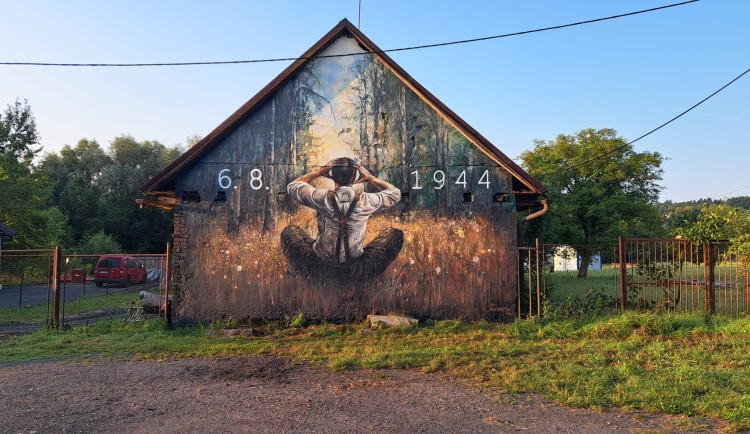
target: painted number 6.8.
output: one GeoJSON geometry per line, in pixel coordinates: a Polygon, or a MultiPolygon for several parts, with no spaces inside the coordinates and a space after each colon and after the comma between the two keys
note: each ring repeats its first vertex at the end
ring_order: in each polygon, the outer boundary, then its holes
{"type": "MultiPolygon", "coordinates": [[[[263,186],[262,171],[256,168],[251,170],[250,175],[250,187],[254,190],[260,190],[263,186]]],[[[220,189],[229,189],[232,185],[232,179],[229,175],[230,169],[222,169],[218,174],[218,181],[220,189]]]]}

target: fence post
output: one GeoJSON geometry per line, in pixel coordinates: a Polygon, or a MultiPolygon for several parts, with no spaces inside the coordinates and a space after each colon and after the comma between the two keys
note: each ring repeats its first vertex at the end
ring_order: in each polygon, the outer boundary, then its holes
{"type": "Polygon", "coordinates": [[[541,282],[540,269],[541,269],[540,264],[540,247],[539,238],[535,238],[536,264],[536,281],[537,303],[537,317],[541,319],[541,293],[540,286],[541,282]]]}
{"type": "Polygon", "coordinates": [[[715,277],[714,254],[714,245],[710,243],[705,245],[705,248],[707,252],[707,256],[708,276],[703,278],[708,280],[707,284],[706,305],[707,310],[711,313],[715,313],[715,277]]]}
{"type": "Polygon", "coordinates": [[[24,257],[21,261],[22,266],[21,269],[21,277],[19,291],[19,302],[18,307],[21,308],[22,306],[22,302],[23,286],[25,274],[25,259],[24,257]]]}
{"type": "Polygon", "coordinates": [[[167,324],[171,326],[171,307],[169,301],[169,289],[171,277],[171,263],[170,259],[171,253],[171,243],[167,243],[166,248],[165,283],[165,292],[164,305],[165,319],[167,324]]]}
{"type": "Polygon", "coordinates": [[[745,313],[750,313],[750,267],[747,267],[744,274],[743,279],[743,293],[744,309],[745,313]]]}
{"type": "Polygon", "coordinates": [[[51,326],[58,329],[59,321],[60,295],[60,265],[62,261],[62,248],[58,246],[54,248],[53,261],[53,287],[52,310],[51,326]]]}
{"type": "Polygon", "coordinates": [[[618,237],[619,252],[620,284],[621,300],[622,310],[624,311],[628,308],[627,291],[627,275],[626,268],[627,264],[626,251],[626,245],[625,240],[622,236],[618,237]]]}
{"type": "Polygon", "coordinates": [[[517,275],[518,273],[517,282],[517,299],[518,319],[521,319],[522,314],[521,297],[522,286],[522,282],[524,278],[523,267],[523,262],[520,246],[517,246],[517,275]]]}

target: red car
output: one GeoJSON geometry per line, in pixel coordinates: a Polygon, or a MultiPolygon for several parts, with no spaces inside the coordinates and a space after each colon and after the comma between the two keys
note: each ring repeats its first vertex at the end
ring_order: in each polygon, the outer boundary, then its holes
{"type": "Polygon", "coordinates": [[[127,286],[131,283],[143,283],[146,279],[146,271],[143,265],[134,257],[122,255],[106,255],[99,258],[95,271],[94,278],[96,287],[101,287],[104,283],[111,284],[115,284],[123,286],[127,286]]]}

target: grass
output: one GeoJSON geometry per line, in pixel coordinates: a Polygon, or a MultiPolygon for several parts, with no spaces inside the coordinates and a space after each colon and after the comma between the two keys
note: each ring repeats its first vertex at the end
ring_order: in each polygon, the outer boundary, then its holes
{"type": "MultiPolygon", "coordinates": [[[[599,270],[589,270],[587,278],[583,279],[577,278],[577,271],[557,271],[553,273],[545,273],[542,281],[543,289],[546,284],[546,291],[552,304],[556,304],[572,299],[579,302],[591,294],[602,294],[615,300],[619,303],[620,296],[619,277],[619,269],[611,268],[606,268],[599,270]]],[[[726,268],[717,266],[716,274],[715,305],[717,312],[736,316],[745,311],[744,282],[736,276],[736,268],[731,276],[726,268]],[[721,285],[732,282],[733,287],[721,285]]],[[[701,272],[682,277],[682,285],[673,287],[671,291],[681,291],[677,310],[688,312],[700,311],[705,309],[706,286],[696,285],[692,286],[686,283],[690,281],[703,282],[703,274],[701,265],[701,272]]],[[[628,279],[643,282],[640,287],[630,286],[631,294],[629,301],[633,307],[636,303],[634,291],[640,290],[640,300],[639,305],[648,310],[659,310],[665,301],[662,287],[657,285],[645,285],[648,278],[635,276],[629,269],[628,279]]],[[[528,283],[528,273],[524,277],[528,283]]],[[[676,279],[671,279],[672,284],[676,279]]]]}
{"type": "MultiPolygon", "coordinates": [[[[85,297],[65,303],[64,308],[64,313],[66,317],[72,315],[88,312],[96,311],[101,309],[123,307],[129,306],[131,302],[138,301],[137,290],[133,290],[114,294],[96,297],[85,297]]],[[[0,308],[0,324],[31,322],[38,323],[46,323],[48,312],[48,308],[46,304],[40,305],[17,308],[0,308]]]]}
{"type": "MultiPolygon", "coordinates": [[[[547,285],[549,295],[552,302],[563,302],[571,293],[574,298],[580,299],[593,290],[615,297],[619,296],[619,270],[608,268],[610,269],[593,270],[589,270],[587,278],[583,279],[577,278],[577,271],[556,271],[553,273],[545,273],[543,283],[547,285]]],[[[528,281],[528,274],[526,278],[528,281]]]]}
{"type": "Polygon", "coordinates": [[[737,319],[696,314],[654,314],[628,312],[604,317],[586,316],[555,321],[523,320],[508,325],[454,321],[427,322],[416,327],[365,331],[365,324],[343,325],[324,324],[306,327],[286,328],[266,327],[264,336],[255,338],[225,338],[209,333],[211,326],[195,326],[169,330],[159,321],[124,324],[118,321],[107,321],[65,332],[48,330],[0,342],[0,363],[40,360],[119,358],[213,357],[227,355],[269,353],[338,370],[344,369],[419,368],[426,372],[442,372],[486,387],[492,392],[512,393],[526,391],[539,393],[566,405],[598,409],[612,407],[705,417],[720,417],[730,422],[733,429],[750,429],[750,317],[737,319]]]}

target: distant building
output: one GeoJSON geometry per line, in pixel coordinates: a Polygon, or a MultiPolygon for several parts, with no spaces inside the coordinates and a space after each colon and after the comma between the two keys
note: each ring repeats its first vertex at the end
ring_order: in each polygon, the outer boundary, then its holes
{"type": "MultiPolygon", "coordinates": [[[[568,246],[564,246],[557,249],[553,258],[554,270],[557,271],[577,271],[581,266],[582,259],[580,254],[572,247],[568,246]]],[[[588,269],[591,270],[597,270],[602,269],[602,262],[601,255],[597,253],[591,257],[588,269]]]]}
{"type": "Polygon", "coordinates": [[[1,223],[0,224],[0,250],[2,250],[2,242],[4,237],[8,237],[13,238],[16,234],[16,232],[7,226],[1,223]]]}

